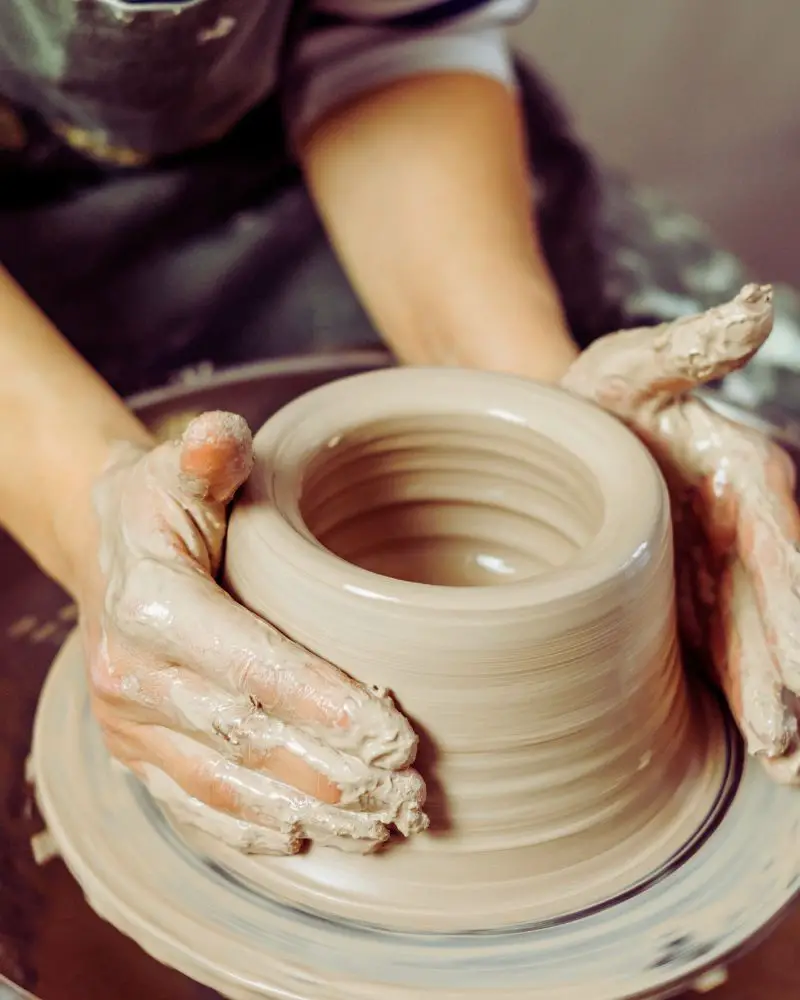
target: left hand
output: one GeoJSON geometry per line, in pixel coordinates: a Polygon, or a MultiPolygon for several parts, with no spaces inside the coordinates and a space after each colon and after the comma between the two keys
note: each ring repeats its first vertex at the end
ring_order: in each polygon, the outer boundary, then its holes
{"type": "Polygon", "coordinates": [[[252,439],[244,419],[230,414],[211,411],[193,419],[180,439],[151,447],[121,443],[94,485],[94,553],[88,545],[76,586],[92,706],[109,752],[137,776],[173,818],[196,827],[248,854],[293,854],[309,840],[360,853],[373,852],[387,840],[392,826],[409,835],[425,829],[424,782],[410,767],[418,739],[389,696],[379,695],[294,642],[231,598],[216,582],[227,528],[227,506],[253,466],[252,439]]]}
{"type": "Polygon", "coordinates": [[[560,384],[619,416],[637,433],[658,461],[667,482],[673,506],[678,610],[682,637],[687,647],[704,653],[724,691],[751,753],[760,756],[777,780],[796,781],[800,776],[800,742],[798,736],[800,697],[800,518],[794,497],[795,471],[789,456],[762,434],[724,418],[691,393],[698,385],[719,379],[747,363],[769,336],[773,320],[771,288],[748,285],[730,304],[676,322],[609,335],[589,347],[572,365],[560,384]]]}

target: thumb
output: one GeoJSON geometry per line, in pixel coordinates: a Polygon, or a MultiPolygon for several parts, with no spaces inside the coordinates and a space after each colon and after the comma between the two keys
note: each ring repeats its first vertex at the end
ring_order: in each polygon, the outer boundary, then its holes
{"type": "Polygon", "coordinates": [[[729,302],[697,315],[677,320],[664,326],[656,338],[656,350],[661,352],[663,367],[660,377],[656,374],[649,394],[655,395],[659,389],[674,393],[690,390],[703,383],[719,380],[747,363],[760,348],[770,334],[773,324],[773,298],[771,286],[750,284],[744,287],[736,297],[729,302]]]}
{"type": "Polygon", "coordinates": [[[243,417],[229,412],[211,411],[197,417],[187,426],[179,445],[179,488],[189,497],[213,503],[227,503],[250,474],[253,464],[253,448],[251,431],[243,417]]]}
{"type": "Polygon", "coordinates": [[[599,339],[582,353],[563,379],[562,386],[625,415],[648,402],[664,403],[689,392],[701,384],[719,379],[745,364],[759,349],[771,331],[773,320],[772,291],[770,286],[747,285],[732,301],[699,314],[686,317],[656,327],[625,330],[599,339]]]}

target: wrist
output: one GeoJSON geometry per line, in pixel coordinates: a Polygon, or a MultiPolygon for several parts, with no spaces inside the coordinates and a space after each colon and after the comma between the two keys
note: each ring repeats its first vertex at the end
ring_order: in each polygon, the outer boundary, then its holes
{"type": "Polygon", "coordinates": [[[46,567],[62,586],[76,598],[85,590],[87,583],[97,575],[100,534],[98,521],[97,488],[105,477],[113,474],[115,470],[139,460],[154,445],[149,435],[131,415],[131,426],[109,429],[108,434],[100,434],[92,440],[86,439],[79,443],[77,459],[65,473],[61,483],[57,506],[52,511],[51,530],[54,546],[50,565],[46,567]]]}

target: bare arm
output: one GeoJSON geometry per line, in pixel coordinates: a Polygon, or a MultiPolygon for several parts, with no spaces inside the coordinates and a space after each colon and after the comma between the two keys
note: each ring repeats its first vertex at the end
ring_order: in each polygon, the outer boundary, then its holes
{"type": "MultiPolygon", "coordinates": [[[[512,371],[546,379],[558,379],[576,353],[533,229],[520,119],[513,95],[500,82],[467,74],[441,74],[403,80],[326,117],[303,142],[304,160],[311,185],[358,291],[401,360],[419,364],[451,364],[512,371]]],[[[6,474],[0,478],[0,522],[27,547],[44,569],[71,590],[87,545],[91,485],[107,459],[111,445],[120,439],[149,443],[147,432],[113,392],[69,346],[5,273],[0,272],[0,454],[6,474]]]]}
{"type": "Polygon", "coordinates": [[[388,696],[376,695],[279,633],[229,598],[210,575],[222,556],[226,503],[252,466],[252,438],[245,422],[229,413],[207,413],[193,420],[181,441],[150,448],[149,434],[101,379],[71,349],[5,274],[0,280],[0,519],[77,599],[93,711],[112,755],[142,780],[169,813],[251,853],[294,853],[311,838],[365,853],[387,840],[392,824],[409,835],[425,828],[423,780],[409,768],[417,738],[388,696]],[[227,754],[228,733],[219,727],[228,712],[242,756],[234,763],[227,754]],[[313,725],[315,746],[327,745],[312,761],[303,754],[303,725],[313,725]],[[124,440],[145,447],[118,448],[124,440]]]}
{"type": "Polygon", "coordinates": [[[578,352],[568,332],[558,295],[540,249],[534,224],[521,118],[514,94],[499,81],[467,73],[435,73],[401,80],[328,114],[300,144],[310,187],[349,275],[379,330],[401,361],[414,364],[448,364],[508,371],[554,381],[565,372],[578,352]]]}
{"type": "Polygon", "coordinates": [[[0,523],[23,544],[44,569],[68,590],[74,591],[81,561],[88,557],[92,484],[107,460],[112,443],[123,440],[148,444],[147,431],[99,376],[77,354],[4,271],[0,270],[0,460],[3,472],[0,478],[0,523]]]}

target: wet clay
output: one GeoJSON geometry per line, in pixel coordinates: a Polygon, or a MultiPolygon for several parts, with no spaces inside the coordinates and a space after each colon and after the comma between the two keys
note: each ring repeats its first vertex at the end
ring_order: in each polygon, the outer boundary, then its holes
{"type": "Polygon", "coordinates": [[[190,834],[197,849],[281,898],[344,918],[411,930],[462,931],[551,919],[609,899],[649,876],[685,846],[712,812],[725,774],[721,717],[715,705],[688,696],[676,638],[671,529],[666,485],[649,453],[617,419],[560,390],[505,376],[465,371],[399,369],[367,374],[323,387],[285,407],[255,438],[256,465],[230,520],[224,583],[236,598],[297,642],[379,691],[390,691],[421,737],[417,765],[427,782],[430,830],[364,858],[318,848],[294,858],[252,858],[219,846],[202,834],[190,834]]]}
{"type": "Polygon", "coordinates": [[[719,379],[745,364],[765,342],[773,326],[772,287],[750,284],[731,301],[701,314],[657,327],[622,331],[592,344],[573,365],[562,383],[569,389],[599,403],[628,422],[656,456],[666,476],[672,501],[677,557],[677,586],[684,645],[705,654],[735,713],[750,752],[760,757],[774,778],[796,784],[800,778],[797,692],[800,688],[800,646],[796,632],[800,531],[800,516],[794,494],[795,470],[791,458],[766,435],[725,418],[691,391],[700,383],[719,379]]]}
{"type": "Polygon", "coordinates": [[[229,412],[209,411],[191,421],[179,440],[145,451],[121,446],[94,487],[99,541],[98,571],[84,592],[82,625],[95,698],[95,714],[110,754],[130,769],[171,813],[246,851],[277,853],[297,851],[307,838],[365,852],[387,840],[389,824],[409,835],[428,823],[419,805],[425,788],[421,778],[406,766],[416,750],[417,736],[389,699],[360,685],[341,671],[293,644],[273,627],[231,600],[213,580],[220,567],[227,522],[227,505],[253,467],[253,442],[246,420],[229,412]]]}
{"type": "Polygon", "coordinates": [[[249,858],[189,826],[175,833],[137,779],[109,759],[92,713],[78,637],[67,642],[47,679],[37,715],[33,754],[37,796],[55,841],[93,907],[155,957],[237,1000],[279,996],[300,1000],[611,1000],[672,995],[735,951],[780,913],[797,891],[800,853],[800,796],[767,780],[760,768],[738,756],[738,744],[711,703],[684,688],[674,647],[669,535],[662,483],[645,451],[609,416],[556,390],[540,390],[532,407],[531,385],[503,379],[498,397],[463,372],[457,394],[443,371],[397,413],[389,382],[353,411],[359,382],[349,382],[345,406],[296,408],[289,426],[272,420],[262,435],[252,491],[234,519],[232,537],[250,519],[238,582],[230,579],[256,608],[270,567],[282,586],[271,594],[270,618],[366,680],[391,689],[421,734],[419,765],[429,785],[430,829],[367,857],[348,857],[324,847],[293,859],[249,858]],[[483,933],[424,934],[381,931],[335,914],[339,895],[343,912],[420,929],[484,924],[483,933]],[[501,928],[520,907],[510,869],[542,913],[567,918],[501,928]],[[374,510],[385,507],[368,534],[347,529],[348,509],[374,510]],[[492,519],[425,520],[424,510],[449,508],[496,515],[492,519]],[[424,414],[435,441],[451,433],[454,413],[468,430],[442,454],[418,420],[424,414]],[[377,460],[406,487],[389,489],[367,471],[377,460]],[[433,543],[443,535],[449,555],[443,586],[433,543]],[[597,862],[581,852],[602,849],[614,828],[625,831],[597,862]],[[629,886],[606,905],[582,905],[622,885],[629,886]],[[463,919],[453,920],[453,905],[464,901],[463,919]],[[283,901],[300,898],[311,913],[283,901]],[[405,532],[410,558],[396,541],[405,532]],[[421,516],[398,517],[411,505],[421,516]],[[583,787],[595,811],[583,807],[583,787]]]}

